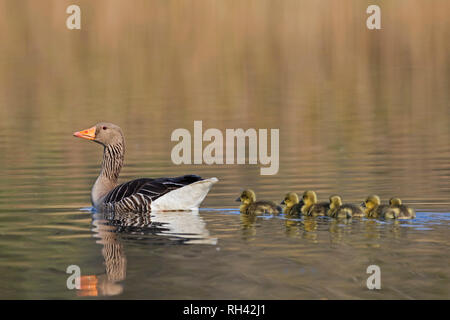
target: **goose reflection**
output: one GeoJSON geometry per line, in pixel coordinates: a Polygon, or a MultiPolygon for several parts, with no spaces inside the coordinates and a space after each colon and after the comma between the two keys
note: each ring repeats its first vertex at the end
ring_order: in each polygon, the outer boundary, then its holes
{"type": "Polygon", "coordinates": [[[93,227],[94,237],[99,239],[95,242],[103,246],[101,251],[105,264],[105,273],[97,275],[86,275],[80,277],[80,288],[77,292],[77,296],[112,296],[121,294],[124,289],[123,282],[126,278],[127,272],[127,260],[123,243],[125,237],[127,241],[151,240],[163,241],[163,243],[171,242],[175,240],[182,244],[208,244],[213,245],[217,244],[217,239],[211,237],[205,223],[196,210],[188,211],[140,213],[114,213],[94,214],[92,223],[93,227]]]}

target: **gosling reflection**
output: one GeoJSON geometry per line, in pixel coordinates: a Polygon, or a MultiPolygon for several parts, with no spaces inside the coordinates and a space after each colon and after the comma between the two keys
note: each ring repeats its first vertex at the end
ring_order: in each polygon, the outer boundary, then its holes
{"type": "Polygon", "coordinates": [[[397,239],[402,239],[408,236],[408,232],[410,231],[410,228],[405,228],[404,225],[410,225],[413,223],[411,221],[399,220],[379,221],[372,219],[367,219],[363,221],[364,227],[363,231],[366,238],[372,241],[367,243],[367,246],[376,248],[381,247],[381,245],[385,240],[386,238],[397,239]]]}
{"type": "Polygon", "coordinates": [[[298,215],[294,214],[292,215],[286,214],[284,222],[285,228],[285,234],[290,237],[296,237],[300,236],[301,238],[309,240],[313,242],[317,242],[317,235],[318,223],[315,217],[309,216],[305,216],[301,219],[299,219],[298,215]]]}
{"type": "Polygon", "coordinates": [[[303,223],[303,227],[304,231],[302,236],[303,238],[313,242],[314,243],[316,243],[318,238],[317,228],[318,226],[317,220],[314,217],[308,216],[304,218],[303,223]]]}
{"type": "Polygon", "coordinates": [[[403,228],[402,227],[402,222],[408,222],[410,221],[405,221],[400,222],[399,220],[394,220],[390,225],[390,226],[389,230],[391,235],[394,239],[398,239],[402,238],[402,232],[401,234],[402,228],[406,232],[407,228],[403,228]]]}
{"type": "Polygon", "coordinates": [[[286,215],[286,219],[284,220],[285,226],[285,234],[289,237],[298,237],[301,233],[301,231],[302,221],[301,221],[297,219],[293,219],[292,216],[288,215],[286,215]]]}
{"type": "Polygon", "coordinates": [[[351,235],[352,231],[352,218],[338,218],[330,221],[329,230],[331,237],[331,242],[334,243],[338,243],[342,242],[346,235],[351,235]]]}
{"type": "Polygon", "coordinates": [[[241,223],[241,227],[242,233],[244,238],[252,237],[256,235],[256,229],[255,224],[257,219],[257,215],[253,214],[249,214],[241,213],[240,215],[241,223]]]}
{"type": "Polygon", "coordinates": [[[95,242],[103,246],[101,251],[105,264],[105,273],[97,275],[86,275],[80,277],[80,288],[77,292],[77,296],[112,296],[121,294],[124,289],[123,283],[127,275],[127,260],[123,244],[123,235],[128,240],[131,234],[136,241],[148,241],[157,240],[163,244],[176,240],[185,243],[217,244],[217,239],[211,238],[204,222],[198,214],[198,210],[191,211],[138,213],[119,213],[95,214],[92,221],[94,237],[99,239],[95,242]]]}

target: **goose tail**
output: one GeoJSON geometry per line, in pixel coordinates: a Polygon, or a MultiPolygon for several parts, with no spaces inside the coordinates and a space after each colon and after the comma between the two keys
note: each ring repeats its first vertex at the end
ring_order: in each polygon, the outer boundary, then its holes
{"type": "Polygon", "coordinates": [[[213,185],[219,181],[216,177],[211,177],[213,178],[204,179],[174,190],[155,200],[151,205],[151,209],[156,211],[179,210],[191,210],[198,209],[213,185]]]}

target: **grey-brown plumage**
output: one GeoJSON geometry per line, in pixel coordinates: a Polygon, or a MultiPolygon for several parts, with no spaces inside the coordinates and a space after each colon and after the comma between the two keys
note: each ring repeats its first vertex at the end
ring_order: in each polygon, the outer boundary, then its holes
{"type": "Polygon", "coordinates": [[[256,196],[253,190],[244,190],[241,194],[239,198],[236,199],[236,201],[241,202],[240,211],[245,214],[278,214],[282,212],[282,208],[271,201],[267,201],[263,200],[259,201],[256,201],[256,196]]]}
{"type": "Polygon", "coordinates": [[[161,178],[157,179],[143,178],[126,182],[116,187],[107,194],[103,199],[101,206],[101,211],[128,212],[150,212],[152,202],[167,193],[171,191],[195,182],[203,180],[201,177],[194,175],[187,175],[173,178],[161,178]]]}
{"type": "Polygon", "coordinates": [[[171,178],[160,178],[156,179],[144,178],[129,181],[118,185],[118,180],[121,169],[123,165],[125,149],[125,143],[122,131],[117,125],[102,122],[97,124],[91,128],[74,133],[75,136],[91,140],[100,144],[104,147],[102,162],[101,171],[91,191],[91,200],[96,210],[103,212],[151,212],[151,207],[153,202],[170,192],[175,190],[200,181],[205,181],[197,175],[187,175],[171,178]]]}

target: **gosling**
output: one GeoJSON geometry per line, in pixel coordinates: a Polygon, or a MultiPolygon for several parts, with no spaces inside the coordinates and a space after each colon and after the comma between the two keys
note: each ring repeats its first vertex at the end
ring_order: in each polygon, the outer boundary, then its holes
{"type": "Polygon", "coordinates": [[[361,205],[364,209],[365,215],[369,218],[380,218],[397,219],[400,214],[400,210],[397,208],[392,208],[387,205],[381,205],[380,198],[376,195],[369,195],[366,199],[361,205]]]}
{"type": "Polygon", "coordinates": [[[250,215],[251,214],[278,214],[282,212],[282,208],[271,201],[256,201],[256,196],[253,190],[244,190],[241,194],[236,200],[237,202],[241,202],[240,209],[241,213],[250,215]]]}
{"type": "Polygon", "coordinates": [[[301,203],[297,194],[293,192],[290,192],[285,195],[284,199],[281,203],[281,205],[285,205],[284,211],[285,215],[294,216],[301,216],[302,214],[301,209],[304,204],[302,200],[301,203]]]}
{"type": "Polygon", "coordinates": [[[365,216],[363,210],[358,206],[351,204],[343,204],[340,195],[334,195],[329,198],[329,208],[327,212],[327,215],[334,218],[344,218],[361,217],[365,216]]]}
{"type": "Polygon", "coordinates": [[[303,214],[309,216],[325,216],[329,208],[329,203],[325,202],[318,203],[317,200],[317,196],[315,192],[313,191],[305,191],[302,196],[302,200],[304,204],[301,208],[302,215],[303,214]]]}
{"type": "Polygon", "coordinates": [[[392,198],[389,200],[389,204],[390,208],[398,208],[399,210],[399,214],[398,219],[412,219],[416,218],[415,210],[405,205],[403,205],[401,199],[397,198],[392,198]]]}

